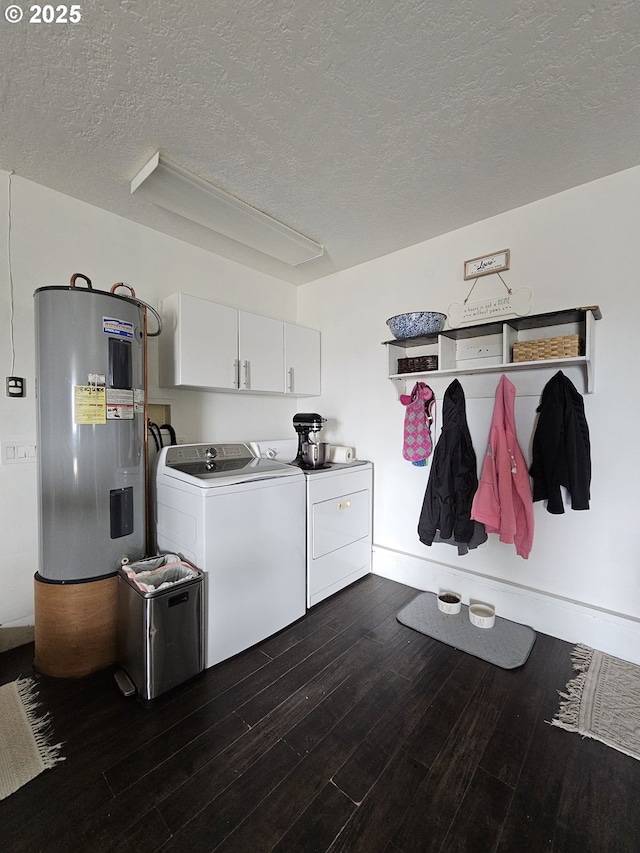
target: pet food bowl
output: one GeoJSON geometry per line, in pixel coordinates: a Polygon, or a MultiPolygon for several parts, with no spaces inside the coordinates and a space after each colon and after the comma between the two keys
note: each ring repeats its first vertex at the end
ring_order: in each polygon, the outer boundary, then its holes
{"type": "Polygon", "coordinates": [[[405,339],[422,335],[436,334],[443,329],[446,319],[446,315],[439,312],[428,311],[426,312],[412,312],[396,315],[388,319],[386,322],[395,338],[398,339],[405,339]]]}
{"type": "Polygon", "coordinates": [[[489,605],[481,604],[470,604],[468,610],[469,619],[473,625],[482,628],[490,628],[494,626],[495,622],[495,608],[489,605]]]}
{"type": "Polygon", "coordinates": [[[456,593],[450,592],[440,592],[437,597],[437,604],[440,611],[448,615],[453,615],[459,613],[461,609],[461,596],[456,593]]]}

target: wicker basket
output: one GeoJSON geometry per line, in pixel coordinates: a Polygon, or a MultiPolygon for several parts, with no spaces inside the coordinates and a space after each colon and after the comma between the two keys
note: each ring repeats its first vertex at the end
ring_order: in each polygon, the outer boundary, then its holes
{"type": "Polygon", "coordinates": [[[429,371],[438,369],[438,356],[434,355],[429,355],[425,356],[408,358],[398,358],[398,374],[429,371]]]}
{"type": "Polygon", "coordinates": [[[569,335],[567,336],[557,337],[527,341],[519,341],[513,344],[513,362],[519,362],[576,357],[584,354],[583,343],[578,335],[569,335]]]}

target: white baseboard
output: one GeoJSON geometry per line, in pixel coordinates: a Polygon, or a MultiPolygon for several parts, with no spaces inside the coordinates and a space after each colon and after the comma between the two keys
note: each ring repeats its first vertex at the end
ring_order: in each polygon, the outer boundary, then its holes
{"type": "Polygon", "coordinates": [[[1,622],[0,624],[0,628],[10,628],[33,627],[35,623],[35,616],[33,613],[21,617],[11,621],[1,622]]]}
{"type": "Polygon", "coordinates": [[[9,628],[5,626],[0,626],[0,653],[7,651],[34,641],[34,626],[22,626],[9,628]]]}
{"type": "Polygon", "coordinates": [[[421,590],[436,592],[446,589],[461,593],[464,605],[474,601],[492,604],[498,616],[529,626],[535,630],[572,643],[582,643],[606,653],[640,665],[640,620],[587,604],[468,571],[380,546],[373,545],[373,573],[421,590]]]}

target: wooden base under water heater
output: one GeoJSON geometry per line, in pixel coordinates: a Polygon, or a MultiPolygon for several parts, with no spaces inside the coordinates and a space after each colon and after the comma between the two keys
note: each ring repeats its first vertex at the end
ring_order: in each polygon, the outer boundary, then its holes
{"type": "Polygon", "coordinates": [[[45,675],[63,678],[81,677],[115,664],[117,660],[117,576],[82,582],[53,583],[45,581],[36,574],[34,584],[35,632],[35,652],[34,665],[37,671],[45,675]]]}

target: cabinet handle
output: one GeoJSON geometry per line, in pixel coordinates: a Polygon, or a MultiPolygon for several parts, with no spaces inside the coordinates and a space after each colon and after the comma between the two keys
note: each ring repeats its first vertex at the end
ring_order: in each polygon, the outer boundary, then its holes
{"type": "Polygon", "coordinates": [[[293,393],[294,389],[294,369],[295,368],[291,367],[288,370],[288,391],[293,393]]]}
{"type": "Polygon", "coordinates": [[[232,387],[238,389],[240,388],[240,363],[239,359],[235,359],[233,363],[232,383],[232,387]]]}
{"type": "Polygon", "coordinates": [[[244,360],[244,389],[250,389],[250,364],[249,360],[244,360]]]}

